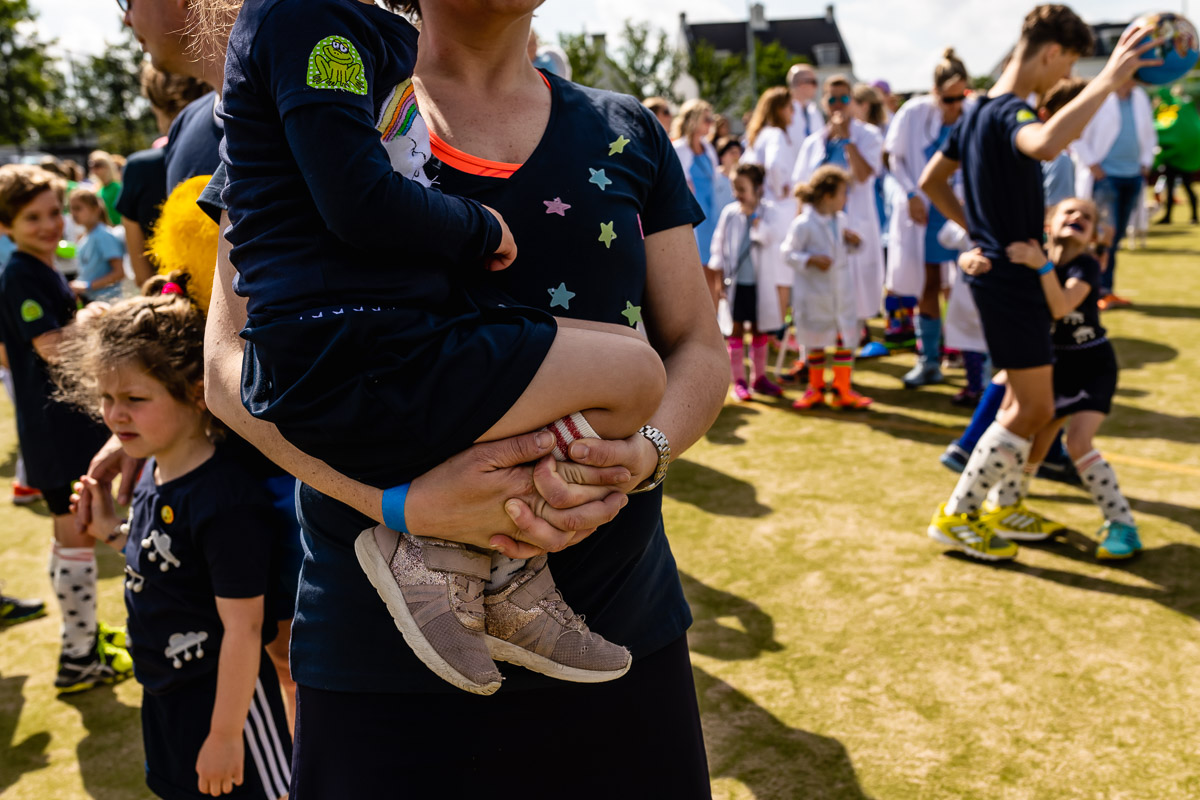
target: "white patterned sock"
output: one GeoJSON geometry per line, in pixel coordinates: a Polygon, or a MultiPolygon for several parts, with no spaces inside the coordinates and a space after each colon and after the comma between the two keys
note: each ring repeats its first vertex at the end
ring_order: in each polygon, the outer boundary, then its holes
{"type": "Polygon", "coordinates": [[[95,644],[97,633],[96,600],[96,565],[94,549],[90,547],[76,548],[56,547],[52,562],[56,559],[52,582],[62,613],[62,638],[63,654],[72,657],[81,657],[87,655],[95,644]]]}
{"type": "Polygon", "coordinates": [[[1114,472],[1111,466],[1097,450],[1092,450],[1074,463],[1084,484],[1107,520],[1119,522],[1132,526],[1136,524],[1128,502],[1121,492],[1114,472]]]}
{"type": "Polygon", "coordinates": [[[946,506],[946,514],[976,514],[989,491],[1003,481],[1016,479],[1027,460],[1031,445],[1030,441],[1011,432],[998,422],[994,422],[982,435],[965,468],[946,506]]]}

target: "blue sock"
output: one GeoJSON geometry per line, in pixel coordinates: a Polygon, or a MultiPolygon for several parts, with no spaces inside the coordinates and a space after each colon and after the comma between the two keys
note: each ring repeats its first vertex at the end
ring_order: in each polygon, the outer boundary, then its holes
{"type": "Polygon", "coordinates": [[[885,298],[884,304],[886,313],[890,317],[892,316],[902,308],[901,298],[899,296],[888,294],[885,298]]]}
{"type": "Polygon", "coordinates": [[[994,421],[1002,403],[1006,390],[1006,385],[994,382],[989,384],[982,397],[967,428],[955,443],[963,450],[968,453],[972,453],[976,445],[983,434],[994,421]]]}

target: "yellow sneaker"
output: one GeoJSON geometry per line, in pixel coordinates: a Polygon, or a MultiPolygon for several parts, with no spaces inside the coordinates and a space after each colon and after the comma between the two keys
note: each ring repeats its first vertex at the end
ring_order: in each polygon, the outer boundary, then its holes
{"type": "Polygon", "coordinates": [[[959,550],[970,557],[988,561],[1009,560],[1015,558],[1018,551],[1017,545],[998,534],[975,515],[965,514],[947,514],[944,503],[934,515],[927,529],[928,536],[932,539],[959,550]]]}
{"type": "Polygon", "coordinates": [[[985,506],[980,518],[982,522],[1009,539],[1021,541],[1043,541],[1064,530],[1065,526],[1049,519],[1043,515],[1028,508],[1022,499],[1015,504],[999,507],[985,506]]]}

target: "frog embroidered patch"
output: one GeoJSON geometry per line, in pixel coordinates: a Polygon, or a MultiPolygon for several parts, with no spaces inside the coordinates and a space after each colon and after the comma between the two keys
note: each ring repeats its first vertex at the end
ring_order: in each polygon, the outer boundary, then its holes
{"type": "Polygon", "coordinates": [[[341,36],[331,35],[318,42],[309,56],[307,72],[307,85],[313,88],[344,91],[359,95],[367,95],[368,86],[362,59],[354,45],[347,39],[341,36]]]}

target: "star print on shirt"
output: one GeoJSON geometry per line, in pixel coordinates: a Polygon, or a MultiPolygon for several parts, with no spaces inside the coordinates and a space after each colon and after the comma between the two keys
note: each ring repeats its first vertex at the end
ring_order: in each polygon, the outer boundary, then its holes
{"type": "Polygon", "coordinates": [[[547,290],[551,297],[550,308],[560,306],[565,309],[569,309],[569,301],[576,296],[576,293],[570,291],[566,288],[565,283],[560,283],[557,288],[550,288],[547,290]]]}
{"type": "Polygon", "coordinates": [[[588,168],[591,174],[589,181],[599,187],[601,191],[604,191],[608,185],[612,184],[612,180],[606,177],[604,169],[597,170],[592,168],[588,168]]]}
{"type": "Polygon", "coordinates": [[[631,327],[636,327],[636,325],[642,321],[641,312],[641,306],[634,306],[631,301],[627,301],[625,310],[621,312],[622,316],[626,317],[631,327]]]}
{"type": "Polygon", "coordinates": [[[571,208],[572,206],[561,201],[561,198],[556,197],[551,201],[542,201],[547,208],[546,213],[549,214],[556,214],[565,217],[565,211],[571,208]]]}
{"type": "Polygon", "coordinates": [[[613,229],[615,223],[611,221],[607,223],[601,223],[601,233],[598,240],[604,243],[607,248],[611,248],[611,242],[616,238],[618,238],[613,229]]]}
{"type": "Polygon", "coordinates": [[[622,135],[619,135],[616,141],[609,144],[609,150],[608,155],[623,154],[624,147],[629,144],[631,140],[627,139],[622,135]]]}

